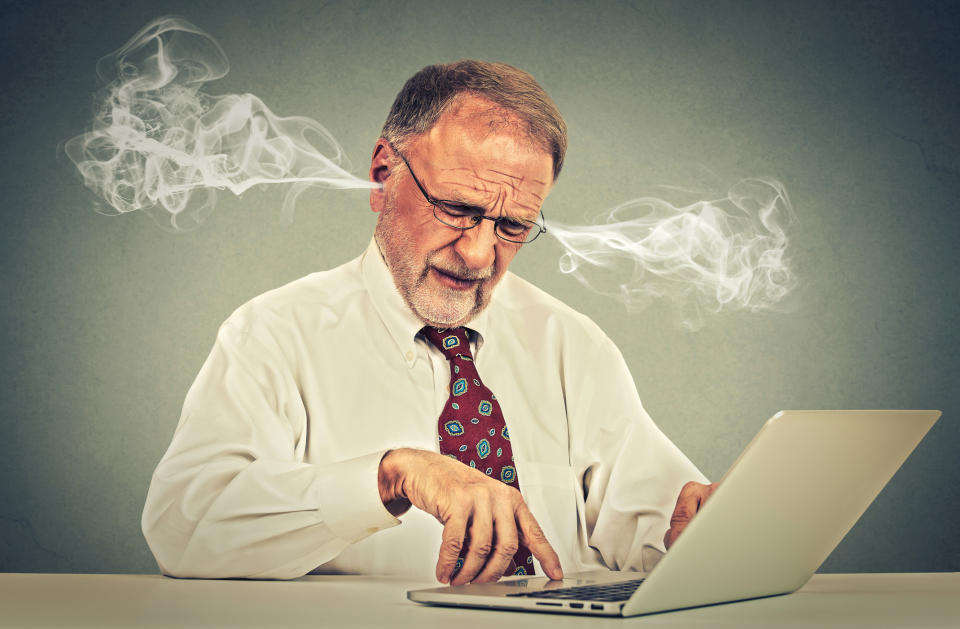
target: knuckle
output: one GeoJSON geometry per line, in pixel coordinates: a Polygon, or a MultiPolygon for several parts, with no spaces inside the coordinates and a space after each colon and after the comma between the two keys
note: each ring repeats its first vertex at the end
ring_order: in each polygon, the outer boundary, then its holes
{"type": "Polygon", "coordinates": [[[472,483],[464,484],[460,491],[457,492],[455,499],[462,505],[472,505],[488,494],[487,488],[485,488],[482,484],[470,482],[472,483]]]}
{"type": "Polygon", "coordinates": [[[527,537],[530,544],[534,544],[537,545],[545,543],[547,541],[545,536],[541,530],[538,528],[531,531],[527,537]]]}
{"type": "Polygon", "coordinates": [[[503,543],[499,549],[499,554],[504,557],[509,559],[513,557],[519,549],[519,544],[514,541],[512,542],[507,542],[503,543]]]}
{"type": "Polygon", "coordinates": [[[532,514],[530,511],[523,498],[517,490],[511,490],[516,493],[508,495],[509,502],[507,503],[510,504],[516,520],[519,521],[524,518],[533,518],[532,514]]]}
{"type": "Polygon", "coordinates": [[[678,507],[673,513],[670,519],[671,526],[681,525],[685,523],[691,519],[691,515],[689,511],[686,507],[678,507]]]}
{"type": "Polygon", "coordinates": [[[483,487],[477,492],[476,499],[477,502],[489,506],[495,505],[498,500],[498,495],[488,487],[483,487]]]}
{"type": "Polygon", "coordinates": [[[458,492],[453,495],[451,499],[451,503],[454,508],[459,511],[468,511],[473,502],[472,495],[470,492],[465,491],[463,492],[458,492]]]}
{"type": "Polygon", "coordinates": [[[531,516],[530,520],[526,527],[529,533],[536,536],[543,536],[543,531],[538,522],[531,516]]]}
{"type": "Polygon", "coordinates": [[[539,544],[545,542],[546,540],[542,530],[536,523],[529,526],[524,536],[528,544],[539,544]]]}
{"type": "Polygon", "coordinates": [[[487,558],[492,552],[492,547],[490,543],[471,545],[471,552],[480,558],[483,559],[487,558]]]}
{"type": "Polygon", "coordinates": [[[463,548],[463,541],[461,538],[452,536],[444,536],[441,547],[441,551],[450,555],[459,556],[459,555],[463,548]]]}

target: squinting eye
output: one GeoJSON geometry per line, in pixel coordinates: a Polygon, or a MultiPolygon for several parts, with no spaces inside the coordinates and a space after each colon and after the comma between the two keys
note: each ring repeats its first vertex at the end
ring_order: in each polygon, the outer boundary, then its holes
{"type": "Polygon", "coordinates": [[[525,221],[517,219],[508,219],[500,222],[501,229],[511,235],[521,235],[530,229],[532,225],[525,221]]]}
{"type": "Polygon", "coordinates": [[[454,205],[444,203],[437,206],[443,211],[451,216],[460,217],[464,217],[477,214],[475,210],[466,206],[454,205]]]}

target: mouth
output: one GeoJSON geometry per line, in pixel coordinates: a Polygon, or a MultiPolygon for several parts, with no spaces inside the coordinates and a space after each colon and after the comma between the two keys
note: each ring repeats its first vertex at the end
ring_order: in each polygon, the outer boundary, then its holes
{"type": "Polygon", "coordinates": [[[465,278],[440,269],[436,267],[430,267],[431,271],[441,284],[449,288],[463,291],[471,289],[477,286],[483,280],[479,278],[465,278]]]}

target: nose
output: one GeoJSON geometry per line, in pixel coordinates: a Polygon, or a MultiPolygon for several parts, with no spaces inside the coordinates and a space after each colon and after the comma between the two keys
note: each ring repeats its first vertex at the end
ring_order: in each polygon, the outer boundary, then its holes
{"type": "Polygon", "coordinates": [[[455,250],[469,267],[471,270],[478,271],[485,270],[493,264],[496,256],[496,246],[498,238],[495,233],[493,221],[481,221],[481,224],[473,228],[462,231],[460,236],[454,244],[455,250]]]}

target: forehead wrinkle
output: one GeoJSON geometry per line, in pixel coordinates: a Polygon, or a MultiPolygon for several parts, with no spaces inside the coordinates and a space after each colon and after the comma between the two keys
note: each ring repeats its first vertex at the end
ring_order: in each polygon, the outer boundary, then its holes
{"type": "Polygon", "coordinates": [[[454,179],[448,180],[444,179],[439,182],[441,185],[445,185],[450,187],[447,198],[449,200],[454,200],[465,203],[472,204],[476,201],[469,198],[468,193],[475,193],[479,197],[489,197],[497,193],[493,187],[472,185],[459,180],[454,179]]]}
{"type": "MultiPolygon", "coordinates": [[[[507,185],[512,188],[516,189],[526,181],[525,177],[521,175],[514,175],[510,173],[491,168],[485,169],[489,172],[499,175],[508,179],[510,181],[505,181],[487,176],[482,175],[480,170],[476,168],[464,167],[449,167],[440,169],[440,174],[464,172],[471,175],[478,181],[495,186],[507,185]]],[[[486,186],[482,187],[473,186],[460,180],[454,178],[452,179],[441,179],[438,183],[452,185],[456,187],[471,187],[476,190],[487,193],[488,189],[486,186]]],[[[533,192],[526,192],[541,201],[544,200],[542,196],[533,192]]],[[[535,179],[531,182],[538,185],[547,185],[543,182],[535,179]]]]}
{"type": "Polygon", "coordinates": [[[506,180],[494,179],[478,175],[476,180],[489,184],[498,189],[508,188],[513,192],[512,197],[517,199],[524,195],[530,195],[542,201],[542,198],[534,192],[522,189],[522,186],[525,180],[522,176],[516,176],[503,173],[499,171],[491,170],[491,172],[504,175],[510,179],[506,180]]]}
{"type": "MultiPolygon", "coordinates": [[[[542,203],[542,198],[537,194],[530,192],[525,192],[514,186],[510,186],[498,185],[495,181],[492,188],[471,186],[467,188],[478,192],[487,197],[494,195],[492,206],[503,208],[509,200],[513,206],[522,210],[528,210],[535,213],[539,212],[539,207],[542,203]],[[534,201],[526,201],[524,197],[532,197],[534,201]]],[[[466,203],[474,203],[465,196],[459,193],[459,189],[454,189],[459,201],[466,203]]]]}
{"type": "MultiPolygon", "coordinates": [[[[532,190],[525,190],[521,188],[527,181],[524,175],[516,175],[490,168],[488,171],[507,178],[507,181],[505,181],[493,178],[485,177],[477,173],[477,179],[498,186],[508,186],[515,192],[515,196],[526,195],[532,196],[542,202],[543,197],[532,190]]],[[[534,184],[545,185],[536,180],[531,180],[534,184]]]]}
{"type": "Polygon", "coordinates": [[[482,175],[478,169],[466,167],[440,168],[435,186],[445,186],[444,190],[430,191],[441,200],[451,201],[480,208],[488,208],[500,207],[502,213],[506,200],[510,200],[514,210],[510,214],[517,214],[516,210],[521,210],[535,214],[539,213],[544,197],[535,192],[521,189],[525,178],[489,168],[485,171],[501,176],[494,178],[482,175]],[[470,174],[466,179],[456,177],[462,173],[470,174]],[[505,193],[507,188],[511,193],[505,193]]]}
{"type": "Polygon", "coordinates": [[[524,182],[524,177],[518,175],[514,175],[506,172],[490,168],[489,171],[509,178],[513,180],[518,180],[518,184],[524,182]]]}

